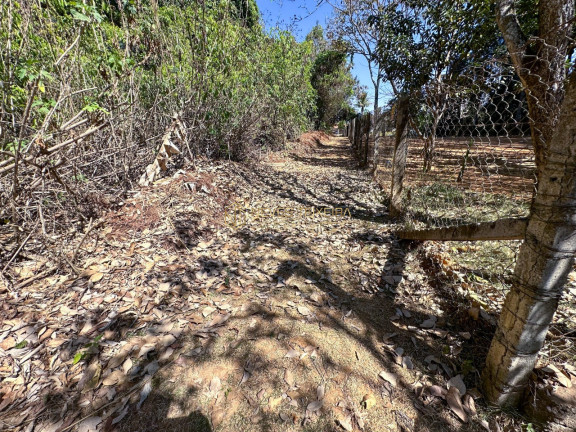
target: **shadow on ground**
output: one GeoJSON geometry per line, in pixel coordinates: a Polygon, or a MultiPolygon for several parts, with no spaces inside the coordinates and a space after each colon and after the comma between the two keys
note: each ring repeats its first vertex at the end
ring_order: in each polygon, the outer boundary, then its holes
{"type": "MultiPolygon", "coordinates": [[[[247,227],[230,233],[221,248],[230,251],[217,259],[199,257],[195,274],[189,268],[154,269],[146,278],[182,285],[172,298],[152,305],[145,328],[134,328],[135,316],[121,313],[106,327],[109,332],[98,344],[143,339],[129,364],[120,361],[116,369],[127,370],[128,381],[115,387],[104,386],[85,392],[71,384],[52,393],[42,415],[59,422],[64,407],[82,407],[106,419],[104,430],[135,431],[335,431],[353,427],[367,432],[394,431],[484,431],[477,418],[464,425],[449,410],[442,399],[428,395],[423,387],[434,383],[444,387],[449,376],[463,373],[467,388],[476,387],[493,325],[468,319],[469,300],[450,289],[450,281],[436,260],[419,244],[402,242],[374,227],[348,232],[346,240],[364,252],[355,257],[319,252],[312,243],[297,241],[285,232],[271,227],[247,227]],[[154,318],[153,307],[164,309],[169,319],[183,325],[177,338],[142,354],[142,348],[165,323],[154,318]],[[377,280],[377,287],[367,292],[359,263],[365,259],[382,261],[382,271],[367,276],[377,280]],[[440,315],[436,327],[425,331],[419,325],[433,315],[440,315]],[[142,376],[151,376],[151,393],[144,399],[141,384],[142,376]],[[395,387],[378,376],[383,370],[395,374],[398,381],[395,387]],[[427,357],[432,356],[445,365],[430,371],[427,357]],[[433,298],[439,314],[420,300],[427,296],[433,298]],[[174,304],[191,305],[184,314],[172,309],[174,304]],[[409,357],[414,369],[403,368],[399,363],[409,357]],[[206,279],[219,277],[219,283],[206,287],[206,279]],[[110,398],[124,400],[123,405],[109,403],[110,398]],[[386,256],[379,256],[379,246],[387,247],[386,256]],[[458,335],[465,330],[471,334],[468,339],[458,335]],[[375,401],[368,408],[365,400],[375,401]]],[[[388,221],[356,197],[358,187],[366,187],[368,181],[358,182],[348,147],[339,142],[338,148],[323,148],[322,160],[299,160],[306,165],[348,169],[335,175],[338,181],[317,179],[321,193],[300,175],[258,169],[247,181],[262,192],[308,206],[356,204],[350,223],[388,221]]],[[[70,341],[63,355],[69,359],[96,336],[90,334],[70,341]]],[[[183,245],[197,244],[193,227],[183,223],[176,228],[183,245]]],[[[91,317],[82,317],[86,321],[102,322],[106,317],[104,305],[91,317]]],[[[80,418],[66,418],[59,426],[66,429],[80,418]]]]}

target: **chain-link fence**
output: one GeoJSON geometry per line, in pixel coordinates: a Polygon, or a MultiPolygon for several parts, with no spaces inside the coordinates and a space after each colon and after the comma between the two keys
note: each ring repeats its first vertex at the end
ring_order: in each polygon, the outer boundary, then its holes
{"type": "Polygon", "coordinates": [[[493,221],[504,218],[527,216],[531,198],[534,192],[535,178],[534,152],[532,148],[526,94],[511,65],[498,61],[491,61],[470,71],[455,82],[424,89],[419,95],[406,101],[398,101],[390,112],[384,113],[375,134],[379,139],[376,178],[387,189],[392,183],[395,138],[393,126],[402,102],[406,103],[409,112],[405,144],[397,149],[397,158],[405,158],[404,174],[401,187],[397,184],[399,194],[393,198],[401,209],[409,228],[443,227],[493,221]]]}
{"type": "MultiPolygon", "coordinates": [[[[360,158],[372,166],[375,178],[390,197],[390,214],[398,223],[398,236],[409,239],[449,241],[456,240],[461,242],[437,244],[445,254],[444,263],[452,272],[467,295],[486,309],[497,313],[501,308],[505,294],[512,284],[518,248],[524,236],[531,203],[535,195],[537,175],[529,109],[530,95],[508,59],[493,59],[468,70],[450,82],[438,81],[407,97],[396,97],[375,119],[367,115],[356,119],[349,124],[349,137],[360,158]],[[368,138],[363,127],[369,121],[373,125],[368,138]]],[[[575,311],[576,281],[570,279],[567,294],[557,320],[568,324],[575,311]]]]}
{"type": "Polygon", "coordinates": [[[373,118],[371,113],[367,113],[366,115],[360,115],[350,121],[347,130],[347,134],[352,144],[361,165],[365,167],[368,163],[369,154],[373,153],[373,127],[372,122],[373,118]]]}

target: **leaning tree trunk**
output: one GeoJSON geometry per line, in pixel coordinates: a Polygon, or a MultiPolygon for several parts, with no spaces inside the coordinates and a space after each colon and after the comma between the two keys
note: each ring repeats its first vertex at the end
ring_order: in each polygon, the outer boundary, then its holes
{"type": "Polygon", "coordinates": [[[373,121],[374,125],[373,132],[374,145],[373,160],[373,173],[375,174],[377,170],[379,158],[379,150],[381,129],[380,128],[381,125],[380,120],[380,113],[378,112],[379,106],[379,94],[380,72],[378,69],[378,76],[376,80],[375,87],[373,110],[373,121]]]}
{"type": "Polygon", "coordinates": [[[399,97],[396,107],[395,138],[392,165],[392,177],[390,205],[389,213],[392,218],[400,218],[404,216],[405,203],[403,200],[403,183],[405,174],[407,153],[408,151],[407,128],[409,117],[409,100],[407,96],[399,97]]]}
{"type": "Polygon", "coordinates": [[[536,364],[538,353],[542,347],[569,273],[573,267],[576,253],[576,73],[572,73],[566,88],[566,94],[561,107],[556,129],[550,141],[546,158],[543,162],[536,196],[533,202],[524,242],[521,247],[515,269],[513,285],[504,303],[497,330],[491,345],[483,376],[484,389],[489,402],[502,406],[516,406],[522,397],[532,370],[536,364]]]}
{"type": "Polygon", "coordinates": [[[538,2],[538,11],[539,31],[537,36],[529,39],[524,35],[518,21],[515,9],[515,0],[498,0],[496,7],[497,22],[502,33],[514,65],[526,91],[531,127],[531,134],[538,179],[541,177],[547,153],[547,146],[556,129],[560,104],[564,96],[564,82],[566,75],[565,63],[569,54],[568,50],[572,42],[571,38],[575,4],[574,0],[548,0],[538,2]]]}

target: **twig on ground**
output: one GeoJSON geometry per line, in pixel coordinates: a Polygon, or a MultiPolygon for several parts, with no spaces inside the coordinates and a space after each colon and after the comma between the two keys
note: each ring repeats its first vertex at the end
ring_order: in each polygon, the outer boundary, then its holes
{"type": "Polygon", "coordinates": [[[95,224],[93,224],[93,220],[91,218],[87,229],[76,248],[75,249],[71,259],[71,263],[74,263],[78,253],[83,244],[85,240],[92,230],[102,225],[104,221],[100,221],[95,224]]]}
{"type": "Polygon", "coordinates": [[[17,250],[6,264],[0,273],[4,273],[12,262],[18,255],[22,249],[26,244],[34,232],[39,222],[40,221],[37,221],[33,228],[17,250]]]}

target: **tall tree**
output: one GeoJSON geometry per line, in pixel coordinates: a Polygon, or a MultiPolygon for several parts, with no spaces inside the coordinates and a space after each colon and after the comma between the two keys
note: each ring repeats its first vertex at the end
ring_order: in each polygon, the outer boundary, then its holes
{"type": "Polygon", "coordinates": [[[483,375],[485,394],[490,402],[499,405],[517,405],[521,400],[561,296],[576,255],[576,130],[576,70],[568,61],[574,47],[574,28],[575,0],[551,0],[538,2],[537,26],[532,36],[525,33],[534,21],[521,23],[514,0],[499,0],[496,6],[498,23],[518,74],[526,89],[528,100],[532,136],[538,172],[538,188],[531,207],[529,224],[516,263],[513,285],[505,300],[496,332],[489,351],[483,375]]]}
{"type": "Polygon", "coordinates": [[[354,86],[354,96],[356,100],[356,105],[360,110],[360,114],[364,114],[365,109],[369,106],[369,96],[367,92],[367,87],[358,83],[354,86]]]}
{"type": "Polygon", "coordinates": [[[424,170],[430,170],[434,152],[437,129],[447,107],[450,86],[466,67],[483,60],[497,48],[498,40],[493,20],[487,19],[490,15],[490,2],[486,0],[476,0],[472,1],[454,0],[439,2],[432,2],[421,0],[390,2],[380,8],[379,15],[370,18],[378,25],[380,37],[377,54],[379,64],[397,96],[411,95],[423,101],[429,114],[424,124],[418,124],[418,129],[425,129],[421,136],[424,141],[424,170]]]}
{"type": "Polygon", "coordinates": [[[311,85],[316,91],[317,109],[315,123],[316,129],[325,128],[339,120],[342,114],[349,110],[349,103],[353,93],[354,80],[350,72],[350,66],[347,61],[347,53],[342,47],[335,43],[330,44],[324,39],[322,27],[316,25],[306,39],[312,41],[314,46],[313,52],[317,52],[311,71],[311,85]]]}
{"type": "Polygon", "coordinates": [[[349,52],[354,55],[361,55],[366,61],[374,91],[373,112],[377,116],[380,101],[379,92],[383,77],[381,68],[376,56],[379,38],[379,29],[369,18],[378,14],[385,4],[387,0],[327,0],[333,6],[335,13],[328,27],[332,39],[344,41],[349,52]]]}
{"type": "Polygon", "coordinates": [[[558,114],[565,91],[564,82],[566,75],[566,65],[567,57],[574,47],[573,31],[574,5],[573,0],[521,1],[508,0],[497,2],[496,13],[498,24],[517,72],[527,91],[527,99],[532,125],[532,140],[534,148],[538,173],[540,174],[546,155],[546,149],[554,132],[558,119],[558,114]],[[516,2],[525,8],[527,3],[532,4],[533,9],[537,8],[538,14],[537,24],[531,15],[523,15],[523,24],[519,20],[519,14],[516,8],[516,2]]]}

